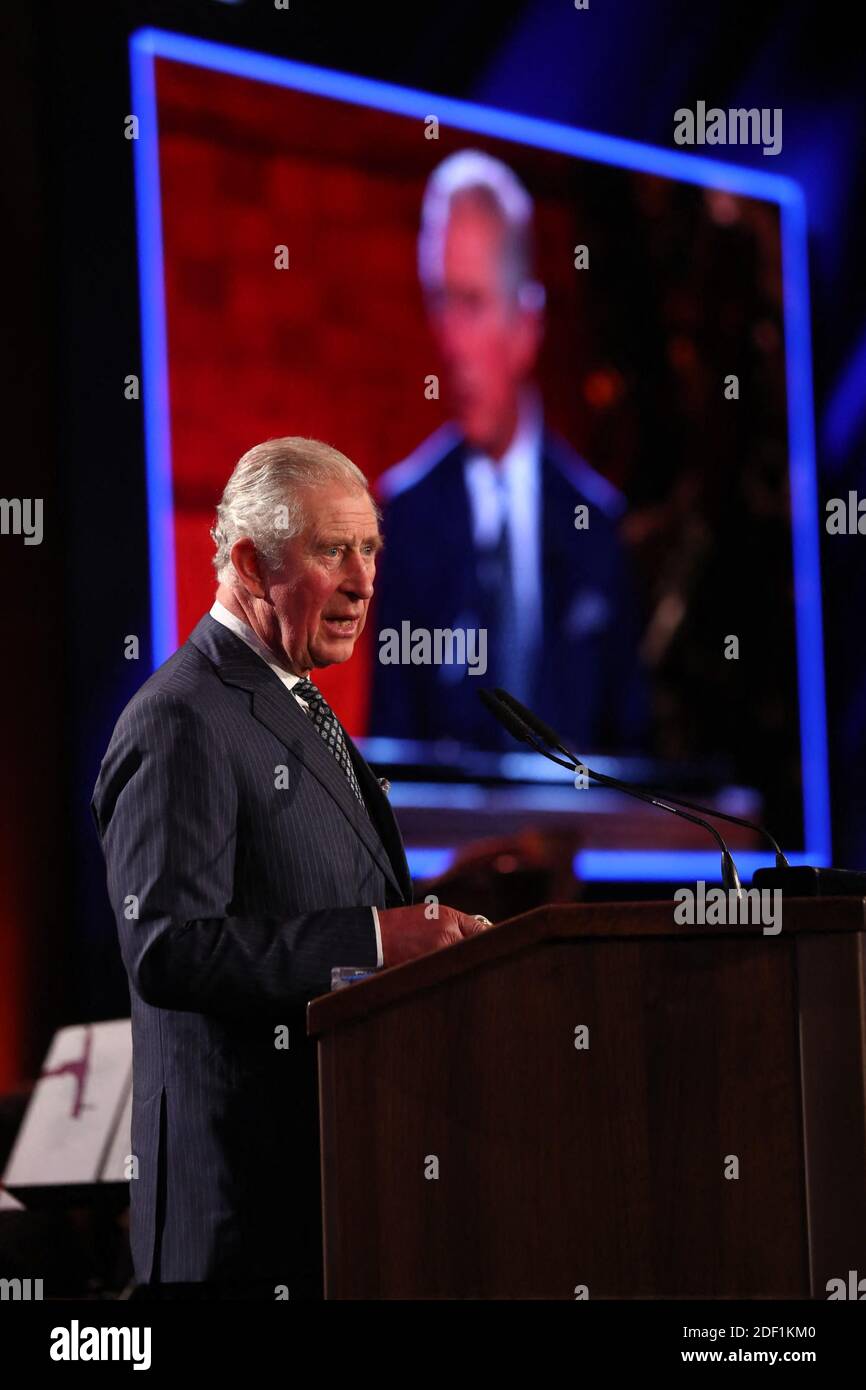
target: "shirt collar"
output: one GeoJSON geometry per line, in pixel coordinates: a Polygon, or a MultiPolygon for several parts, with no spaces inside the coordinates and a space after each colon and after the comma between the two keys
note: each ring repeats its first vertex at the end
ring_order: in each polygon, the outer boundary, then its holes
{"type": "Polygon", "coordinates": [[[502,482],[510,486],[521,478],[527,479],[539,457],[543,422],[540,394],[534,386],[523,388],[519,400],[517,426],[512,439],[501,458],[497,469],[488,455],[470,449],[467,456],[467,467],[475,473],[479,468],[494,470],[502,482]]]}
{"type": "Polygon", "coordinates": [[[249,624],[226,608],[219,600],[215,600],[210,611],[210,616],[230,630],[260,657],[290,690],[300,678],[287,670],[278,663],[270,650],[254,631],[249,624]]]}

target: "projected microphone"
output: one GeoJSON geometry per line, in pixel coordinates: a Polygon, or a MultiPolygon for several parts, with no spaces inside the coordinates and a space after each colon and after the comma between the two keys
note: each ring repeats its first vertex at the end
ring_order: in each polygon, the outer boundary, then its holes
{"type": "MultiPolygon", "coordinates": [[[[644,787],[633,788],[609,778],[607,783],[625,791],[640,791],[652,796],[663,797],[666,801],[691,810],[704,816],[721,819],[755,831],[768,841],[774,849],[777,869],[787,869],[791,866],[777,841],[766,828],[744,818],[690,801],[684,798],[644,787]]],[[[526,725],[546,743],[571,757],[575,756],[563,744],[554,730],[507,691],[496,687],[495,693],[526,725]]],[[[580,761],[589,776],[596,776],[580,761]]]]}
{"type": "Polygon", "coordinates": [[[742,887],[736,865],[724,839],[712,824],[702,817],[690,813],[650,793],[638,790],[605,775],[593,772],[572,755],[560,742],[552,729],[536,721],[546,731],[533,730],[513,706],[520,702],[506,703],[502,697],[507,693],[481,689],[478,696],[492,715],[519,741],[524,742],[550,760],[570,770],[581,768],[594,782],[612,787],[630,796],[658,807],[705,829],[715,839],[721,854],[721,876],[724,887],[733,890],[739,898],[742,894],[742,887]],[[543,746],[541,739],[566,754],[566,759],[556,756],[543,746]]]}

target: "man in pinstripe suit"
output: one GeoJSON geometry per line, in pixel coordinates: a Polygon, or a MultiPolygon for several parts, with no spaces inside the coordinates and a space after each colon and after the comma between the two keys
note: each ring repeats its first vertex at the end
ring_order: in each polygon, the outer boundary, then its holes
{"type": "Polygon", "coordinates": [[[91,806],[106,858],[108,887],[130,985],[133,1049],[131,1240],[136,1279],[152,1296],[321,1297],[321,1238],[314,1059],[303,1027],[306,1001],[328,989],[333,965],[393,965],[483,930],[486,923],[441,906],[434,921],[415,905],[399,830],[379,782],[308,677],[313,669],[349,659],[366,620],[380,542],[378,513],[361,472],[342,454],[317,441],[288,437],[254,447],[239,461],[223,494],[214,530],[217,600],[180,649],[151,676],[120,716],[99,772],[91,806]]]}

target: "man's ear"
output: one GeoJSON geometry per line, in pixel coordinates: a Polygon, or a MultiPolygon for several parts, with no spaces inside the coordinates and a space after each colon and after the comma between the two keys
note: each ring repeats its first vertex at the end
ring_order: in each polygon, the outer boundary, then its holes
{"type": "Polygon", "coordinates": [[[529,309],[521,308],[519,312],[520,331],[518,335],[520,365],[524,372],[530,372],[535,368],[544,336],[545,318],[543,311],[539,309],[529,309]]]}
{"type": "Polygon", "coordinates": [[[267,592],[264,580],[264,566],[252,540],[248,537],[244,537],[235,542],[230,553],[231,561],[240,582],[249,595],[263,599],[267,592]]]}

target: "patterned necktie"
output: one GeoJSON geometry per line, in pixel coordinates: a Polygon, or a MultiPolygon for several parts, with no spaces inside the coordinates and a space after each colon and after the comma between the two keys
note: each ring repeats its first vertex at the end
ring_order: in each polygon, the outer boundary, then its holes
{"type": "Polygon", "coordinates": [[[349,754],[347,745],[339,721],[315,684],[304,676],[292,686],[292,694],[301,697],[309,706],[308,713],[317,731],[343,771],[359,803],[366,811],[366,807],[349,754]]]}

